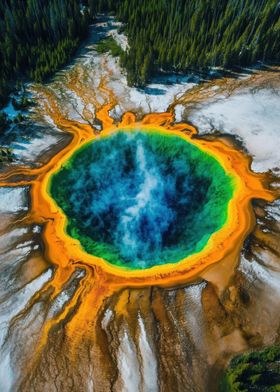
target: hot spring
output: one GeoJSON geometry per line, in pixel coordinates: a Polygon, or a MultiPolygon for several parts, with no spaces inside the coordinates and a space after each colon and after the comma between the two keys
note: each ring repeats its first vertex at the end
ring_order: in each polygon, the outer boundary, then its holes
{"type": "Polygon", "coordinates": [[[227,220],[228,204],[233,195],[233,182],[231,177],[214,157],[179,135],[160,131],[153,128],[138,127],[133,129],[120,129],[105,136],[101,136],[89,142],[76,151],[64,165],[51,178],[49,189],[50,194],[67,218],[67,234],[79,241],[83,250],[92,255],[102,258],[113,265],[132,270],[145,269],[164,264],[177,262],[201,251],[207,244],[212,234],[221,229],[227,220]]]}

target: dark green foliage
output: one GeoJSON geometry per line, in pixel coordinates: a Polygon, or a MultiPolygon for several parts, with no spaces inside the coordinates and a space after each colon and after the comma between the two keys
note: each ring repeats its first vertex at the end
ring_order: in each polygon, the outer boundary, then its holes
{"type": "Polygon", "coordinates": [[[129,42],[129,49],[122,57],[122,64],[127,70],[129,84],[143,85],[148,81],[151,74],[154,70],[163,69],[169,71],[186,71],[190,69],[206,69],[213,66],[220,66],[227,67],[252,65],[258,61],[280,61],[280,8],[278,0],[187,0],[116,0],[112,2],[99,0],[99,9],[106,11],[114,11],[119,19],[124,23],[129,42]]]}
{"type": "MultiPolygon", "coordinates": [[[[59,67],[68,61],[81,40],[86,34],[89,21],[88,7],[81,5],[79,1],[75,0],[5,0],[0,3],[0,61],[1,65],[0,86],[0,104],[5,104],[5,98],[8,92],[8,81],[26,77],[30,78],[38,82],[49,76],[59,67]]],[[[94,2],[90,1],[91,5],[92,15],[94,12],[94,2]]]]}
{"type": "Polygon", "coordinates": [[[222,392],[275,392],[280,391],[280,347],[276,346],[272,346],[264,350],[238,356],[232,360],[221,383],[220,390],[222,392]]]}
{"type": "Polygon", "coordinates": [[[16,124],[22,124],[25,120],[26,122],[27,117],[20,113],[13,119],[13,123],[16,124]]]}
{"type": "Polygon", "coordinates": [[[5,106],[8,102],[8,96],[11,91],[11,89],[6,80],[5,79],[1,80],[0,78],[0,109],[5,106]]]}
{"type": "Polygon", "coordinates": [[[8,117],[6,113],[4,112],[0,112],[0,133],[7,128],[8,128],[11,123],[11,122],[8,117]]]}
{"type": "Polygon", "coordinates": [[[14,159],[12,151],[8,148],[1,147],[0,150],[0,167],[5,163],[12,162],[14,159]]]}
{"type": "Polygon", "coordinates": [[[27,95],[22,95],[19,100],[12,98],[12,104],[15,110],[25,110],[33,104],[33,101],[26,96],[27,95]]]}
{"type": "Polygon", "coordinates": [[[0,4],[0,61],[1,65],[0,86],[0,107],[5,104],[9,90],[7,81],[27,77],[39,82],[52,74],[55,70],[68,61],[81,40],[85,36],[90,19],[99,11],[114,13],[124,24],[124,30],[128,36],[129,50],[123,54],[111,40],[105,45],[115,55],[120,55],[122,65],[127,69],[128,84],[141,86],[145,85],[155,71],[162,69],[166,71],[180,71],[185,72],[191,69],[199,70],[214,66],[230,67],[251,65],[259,61],[280,61],[280,8],[278,0],[147,0],[62,0],[3,0],[0,4]]]}
{"type": "Polygon", "coordinates": [[[113,57],[117,57],[122,55],[123,51],[119,45],[117,43],[113,37],[108,37],[99,41],[96,46],[96,49],[98,53],[105,53],[110,52],[110,53],[113,57]]]}

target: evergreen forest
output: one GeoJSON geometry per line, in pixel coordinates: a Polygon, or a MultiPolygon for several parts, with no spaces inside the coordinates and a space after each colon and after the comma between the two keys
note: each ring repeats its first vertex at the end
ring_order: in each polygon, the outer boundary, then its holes
{"type": "MultiPolygon", "coordinates": [[[[10,81],[20,80],[26,78],[40,82],[44,79],[49,76],[62,65],[69,61],[74,51],[78,46],[82,39],[86,37],[91,16],[88,7],[75,0],[4,0],[0,2],[0,62],[1,66],[0,81],[0,105],[5,103],[10,87],[10,81]]],[[[94,9],[92,5],[90,9],[94,9]]]]}
{"type": "Polygon", "coordinates": [[[100,9],[108,12],[113,11],[124,24],[124,29],[129,39],[129,50],[122,56],[122,64],[127,70],[129,84],[144,85],[149,79],[152,73],[161,69],[167,71],[187,72],[189,70],[202,70],[216,66],[228,68],[253,65],[259,62],[279,62],[280,56],[280,4],[278,0],[144,0],[114,0],[109,1],[101,0],[99,4],[100,9]]]}
{"type": "Polygon", "coordinates": [[[122,30],[128,35],[129,50],[120,54],[121,64],[126,70],[129,85],[144,86],[155,72],[161,70],[170,72],[187,72],[191,70],[204,70],[216,66],[228,68],[253,65],[259,62],[280,62],[280,4],[278,0],[117,0],[90,0],[86,1],[70,0],[3,0],[0,4],[0,62],[1,66],[0,83],[0,104],[4,102],[9,90],[9,82],[25,78],[39,82],[43,80],[68,61],[80,43],[87,36],[88,26],[98,11],[115,15],[123,24],[122,30]]]}

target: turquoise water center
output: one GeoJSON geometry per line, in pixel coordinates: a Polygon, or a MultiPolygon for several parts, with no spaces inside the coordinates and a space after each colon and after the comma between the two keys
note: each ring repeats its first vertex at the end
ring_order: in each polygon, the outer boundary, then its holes
{"type": "Polygon", "coordinates": [[[204,249],[211,235],[223,226],[227,218],[228,204],[233,194],[233,181],[216,159],[179,135],[140,127],[136,129],[125,129],[116,131],[109,135],[95,139],[82,147],[52,176],[49,190],[51,195],[67,217],[67,233],[74,238],[79,240],[82,247],[87,253],[104,259],[111,264],[129,269],[144,269],[168,263],[174,263],[204,249]]]}

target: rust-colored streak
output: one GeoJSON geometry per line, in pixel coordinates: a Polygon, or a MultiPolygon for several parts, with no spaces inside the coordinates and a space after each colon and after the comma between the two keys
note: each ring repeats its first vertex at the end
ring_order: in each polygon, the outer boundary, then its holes
{"type": "MultiPolygon", "coordinates": [[[[265,175],[252,173],[250,169],[250,159],[239,151],[219,140],[209,141],[194,137],[197,133],[196,128],[188,124],[174,124],[174,116],[171,112],[147,115],[140,122],[136,122],[135,114],[129,112],[124,114],[120,123],[116,126],[109,113],[116,103],[115,97],[106,87],[106,83],[101,81],[100,90],[109,96],[109,101],[96,109],[96,117],[102,124],[102,131],[98,132],[92,125],[69,120],[61,110],[52,92],[46,89],[39,92],[45,96],[45,111],[52,119],[55,125],[72,136],[71,142],[62,150],[49,160],[44,166],[34,169],[26,167],[13,168],[8,172],[1,175],[0,180],[1,186],[14,186],[31,185],[30,195],[31,205],[27,220],[34,223],[43,225],[42,237],[44,245],[46,259],[55,266],[53,277],[42,290],[52,289],[52,298],[56,297],[78,267],[86,272],[75,293],[59,313],[45,324],[39,346],[40,350],[44,347],[51,329],[58,323],[68,318],[66,333],[73,347],[73,352],[85,334],[95,340],[94,328],[99,312],[105,300],[113,293],[127,287],[136,287],[157,286],[170,287],[196,280],[205,270],[223,259],[237,259],[245,238],[252,229],[255,222],[250,200],[258,197],[272,202],[277,196],[276,192],[270,189],[265,175]],[[66,232],[66,217],[47,192],[50,178],[70,157],[78,149],[85,143],[123,127],[148,127],[152,126],[161,132],[177,134],[215,157],[229,174],[233,176],[236,188],[233,198],[230,202],[227,221],[223,228],[212,236],[207,245],[200,253],[192,255],[178,263],[159,266],[144,270],[128,271],[112,265],[102,259],[86,253],[81,247],[78,241],[70,237],[66,232]],[[77,309],[73,315],[71,311],[76,305],[77,309]]],[[[119,300],[118,307],[120,314],[125,308],[119,300]]],[[[32,298],[32,303],[40,297],[42,291],[32,298]]],[[[77,94],[81,93],[78,83],[75,88],[77,94]]]]}

